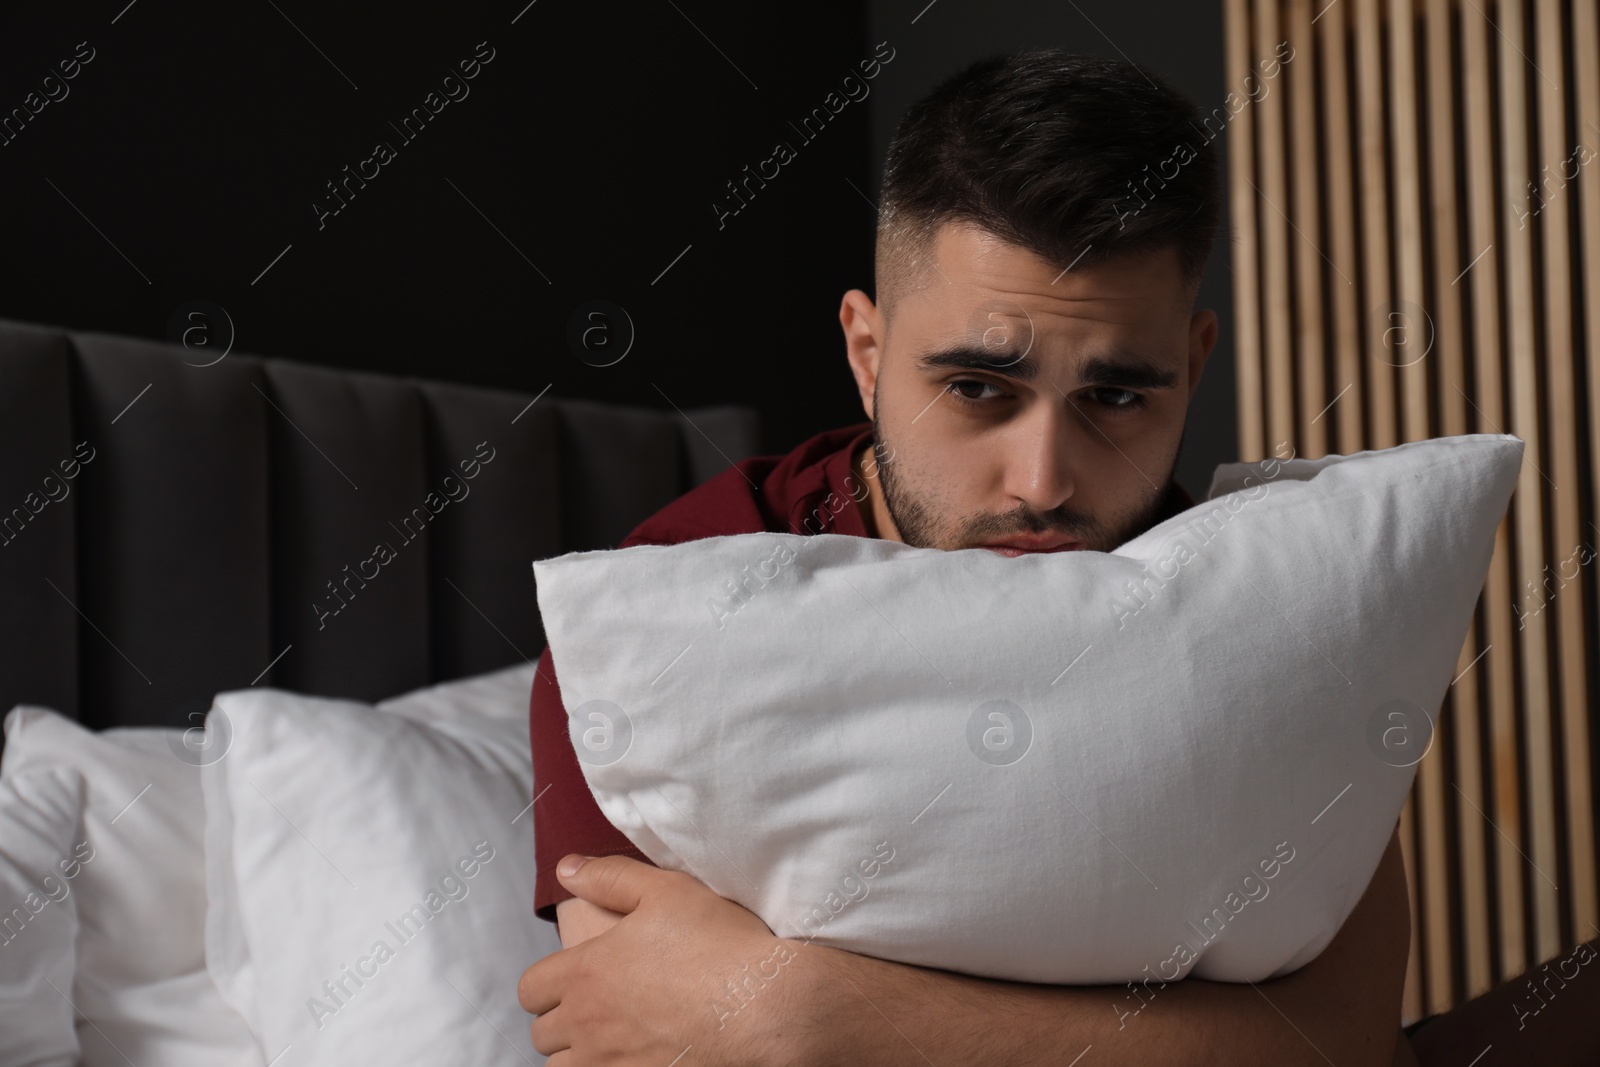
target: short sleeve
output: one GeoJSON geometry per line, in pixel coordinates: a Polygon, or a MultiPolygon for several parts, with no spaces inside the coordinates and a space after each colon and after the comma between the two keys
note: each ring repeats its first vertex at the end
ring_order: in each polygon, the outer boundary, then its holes
{"type": "Polygon", "coordinates": [[[530,738],[534,776],[534,802],[532,807],[536,864],[535,915],[547,921],[556,922],[556,904],[573,896],[559,883],[554,868],[563,856],[573,853],[595,856],[623,854],[644,862],[650,862],[600,811],[580,769],[568,732],[566,711],[562,702],[550,651],[547,646],[539,659],[530,699],[530,738]]]}

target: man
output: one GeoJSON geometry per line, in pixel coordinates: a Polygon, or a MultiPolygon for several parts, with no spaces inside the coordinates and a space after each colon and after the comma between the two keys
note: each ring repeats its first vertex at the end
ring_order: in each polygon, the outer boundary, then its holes
{"type": "MultiPolygon", "coordinates": [[[[876,248],[877,302],[859,289],[844,294],[839,314],[850,366],[870,423],[819,434],[786,455],[742,461],[640,524],[622,546],[767,530],[880,537],[943,550],[981,546],[1002,553],[1111,549],[1194,502],[1173,478],[1189,401],[1218,336],[1215,313],[1195,308],[1199,279],[1222,218],[1214,152],[1175,153],[1173,146],[1198,143],[1192,106],[1128,65],[1042,50],[982,61],[944,82],[905,114],[887,154],[876,248]]],[[[564,949],[529,968],[518,987],[536,1048],[556,1067],[591,1065],[1068,1064],[1339,1064],[1416,1063],[1398,1022],[1409,935],[1409,905],[1397,831],[1358,906],[1322,955],[1288,976],[1250,985],[1189,979],[1168,984],[1133,1017],[1128,987],[1053,987],[978,979],[776,938],[759,919],[683,874],[655,869],[599,812],[577,766],[548,648],[533,686],[530,722],[536,774],[537,913],[558,922],[564,949]],[[750,1010],[717,1013],[733,980],[777,952],[785,962],[775,980],[744,985],[750,1010]]],[[[1005,907],[1005,878],[995,877],[994,907],[1005,907]]]]}

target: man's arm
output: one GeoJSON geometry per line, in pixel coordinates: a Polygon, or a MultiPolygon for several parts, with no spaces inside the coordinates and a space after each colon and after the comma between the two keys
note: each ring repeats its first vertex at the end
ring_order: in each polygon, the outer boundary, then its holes
{"type": "MultiPolygon", "coordinates": [[[[743,1063],[925,1065],[932,1054],[940,1064],[1065,1065],[1092,1046],[1095,1064],[1323,1064],[1388,1066],[1404,1062],[1398,1016],[1411,927],[1408,896],[1397,830],[1366,892],[1335,938],[1315,960],[1286,977],[1253,984],[1221,983],[1192,978],[1151,987],[1141,1000],[1126,986],[1052,986],[1002,982],[894,963],[789,939],[794,959],[761,998],[761,1010],[734,1015],[743,1063]]],[[[703,996],[702,975],[737,969],[759,946],[730,961],[697,957],[695,941],[710,942],[752,917],[730,901],[701,902],[698,895],[716,896],[691,879],[676,876],[665,892],[697,895],[647,907],[652,890],[632,888],[612,902],[622,913],[579,898],[557,905],[564,945],[570,948],[604,935],[604,970],[552,959],[531,969],[544,979],[531,981],[523,1005],[533,1012],[568,1000],[548,991],[569,985],[574,974],[615,987],[602,993],[578,993],[585,1026],[548,1026],[546,1032],[591,1034],[603,1018],[608,1049],[631,1048],[625,1027],[671,1027],[715,1064],[718,1034],[681,1030],[696,1014],[683,1009],[703,996]],[[644,976],[636,964],[650,969],[656,984],[619,988],[644,976]],[[611,999],[629,1006],[626,1020],[601,1005],[611,999]],[[673,917],[688,907],[696,916],[687,929],[673,917]]],[[[600,896],[627,878],[613,866],[594,873],[588,864],[567,884],[581,896],[600,896]]]]}
{"type": "Polygon", "coordinates": [[[872,1049],[871,1063],[926,1063],[922,1055],[937,1050],[940,1064],[1066,1064],[1092,1045],[1095,1064],[1363,1064],[1391,1067],[1400,1041],[1400,1004],[1410,936],[1409,900],[1397,829],[1366,892],[1337,935],[1314,961],[1285,977],[1253,984],[1223,983],[1191,978],[1157,987],[1142,1001],[1125,986],[1059,987],[997,982],[893,964],[832,949],[809,946],[812,1011],[830,1040],[827,1054],[816,1063],[851,1062],[851,1050],[872,1049]]]}

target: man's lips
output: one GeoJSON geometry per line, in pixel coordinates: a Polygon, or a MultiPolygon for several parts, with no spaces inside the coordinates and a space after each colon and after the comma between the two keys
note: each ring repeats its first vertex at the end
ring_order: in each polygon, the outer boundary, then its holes
{"type": "Polygon", "coordinates": [[[987,548],[1004,555],[1014,557],[1022,554],[1081,550],[1087,547],[1084,542],[1058,536],[1051,537],[1014,537],[981,543],[977,547],[987,548]]]}

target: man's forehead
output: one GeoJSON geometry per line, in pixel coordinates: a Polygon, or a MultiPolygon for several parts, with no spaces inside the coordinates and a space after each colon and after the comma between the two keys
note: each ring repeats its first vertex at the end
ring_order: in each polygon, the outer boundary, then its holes
{"type": "Polygon", "coordinates": [[[1166,311],[1171,305],[1168,289],[1183,286],[1176,249],[1164,248],[1082,264],[1061,266],[965,221],[947,223],[939,229],[932,251],[934,267],[916,292],[908,296],[917,302],[919,317],[936,321],[967,317],[980,306],[1012,303],[1013,314],[1107,321],[1113,324],[1147,320],[1154,310],[1166,311]]]}
{"type": "Polygon", "coordinates": [[[1021,382],[1033,382],[1044,373],[1053,379],[1130,387],[1167,388],[1179,381],[1178,368],[1160,335],[1165,335],[1170,304],[1157,296],[1162,267],[1175,267],[1176,258],[1164,263],[1160,254],[1107,260],[1087,269],[1056,271],[1053,278],[1044,259],[969,224],[949,224],[941,230],[943,267],[913,299],[910,353],[917,371],[934,374],[958,370],[991,372],[1021,382]]]}

